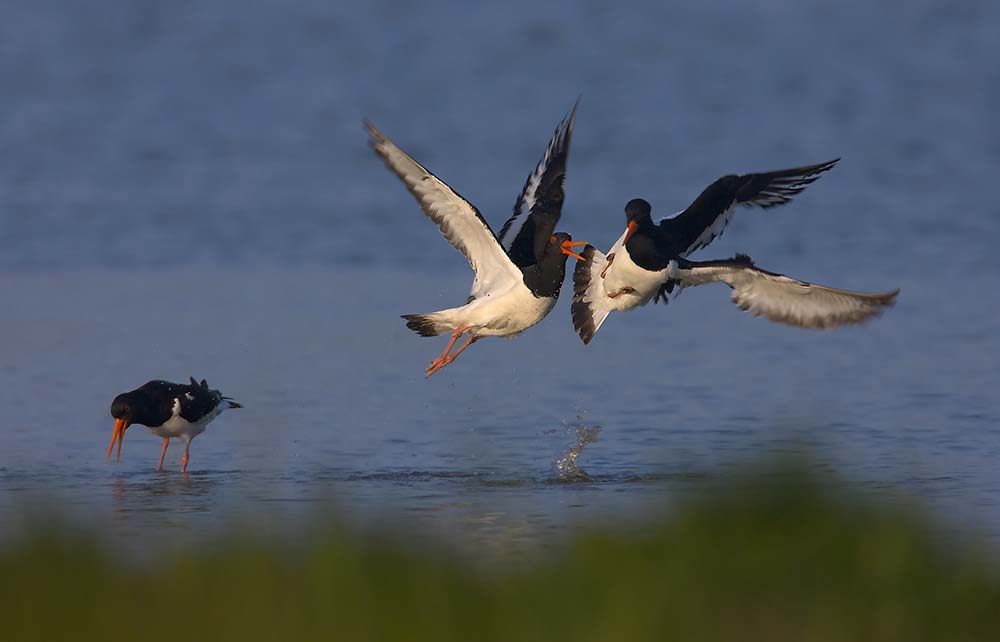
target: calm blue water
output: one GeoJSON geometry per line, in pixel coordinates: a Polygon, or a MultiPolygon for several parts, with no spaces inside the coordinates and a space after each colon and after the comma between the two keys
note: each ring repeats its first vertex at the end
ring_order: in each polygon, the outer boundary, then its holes
{"type": "Polygon", "coordinates": [[[1000,167],[999,4],[991,2],[769,2],[741,8],[700,0],[680,3],[371,3],[6,3],[0,21],[0,331],[0,542],[21,529],[23,509],[53,501],[73,524],[115,536],[134,551],[192,541],[235,521],[299,534],[304,515],[334,515],[356,525],[381,524],[447,538],[459,548],[478,552],[543,547],[583,523],[637,524],[749,460],[804,449],[867,494],[916,498],[940,513],[948,528],[1000,541],[1000,425],[997,335],[1000,330],[1000,213],[993,193],[1000,167]],[[569,291],[548,320],[515,341],[484,340],[430,381],[421,373],[444,342],[412,335],[397,315],[450,307],[465,298],[471,272],[367,147],[360,123],[365,115],[476,204],[498,229],[552,130],[580,94],[562,228],[605,248],[622,231],[624,202],[642,195],[663,215],[680,209],[719,174],[845,159],[788,208],[740,212],[727,233],[697,258],[722,258],[744,250],[769,269],[836,286],[872,290],[903,288],[897,307],[868,327],[820,334],[774,325],[739,312],[721,287],[686,291],[676,303],[612,318],[589,348],[578,342],[569,320],[569,291]],[[169,475],[153,474],[160,442],[141,427],[130,428],[120,466],[105,462],[113,395],[154,378],[181,379],[201,376],[247,405],[220,418],[192,447],[191,475],[178,475],[180,447],[168,452],[169,475]],[[559,485],[555,461],[575,443],[577,423],[603,428],[577,461],[593,482],[559,485]]]}

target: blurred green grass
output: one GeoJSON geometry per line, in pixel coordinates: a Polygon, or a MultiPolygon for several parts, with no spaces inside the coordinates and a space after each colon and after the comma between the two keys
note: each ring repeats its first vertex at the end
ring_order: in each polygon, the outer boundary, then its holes
{"type": "Polygon", "coordinates": [[[846,492],[837,483],[795,468],[736,477],[636,534],[610,529],[581,533],[545,559],[527,559],[509,568],[482,568],[437,550],[429,551],[406,545],[401,533],[365,538],[328,529],[303,551],[294,552],[234,530],[211,546],[145,567],[117,563],[95,540],[48,528],[0,552],[0,635],[4,640],[438,640],[509,640],[850,641],[991,640],[1000,637],[1000,574],[985,551],[948,550],[917,511],[881,505],[846,492]]]}

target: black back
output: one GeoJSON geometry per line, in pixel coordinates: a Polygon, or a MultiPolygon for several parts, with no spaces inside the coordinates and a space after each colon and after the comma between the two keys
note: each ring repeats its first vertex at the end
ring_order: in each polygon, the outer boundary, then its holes
{"type": "Polygon", "coordinates": [[[111,413],[114,418],[152,427],[161,426],[172,417],[175,402],[180,401],[180,417],[193,424],[214,410],[223,400],[223,395],[217,390],[210,390],[204,378],[200,383],[191,378],[190,384],[181,384],[158,380],[151,381],[132,391],[120,394],[114,400],[111,407],[111,413]]]}

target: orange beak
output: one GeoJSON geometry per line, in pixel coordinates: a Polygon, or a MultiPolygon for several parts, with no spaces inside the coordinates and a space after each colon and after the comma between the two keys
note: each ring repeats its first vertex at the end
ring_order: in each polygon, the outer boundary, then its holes
{"type": "Polygon", "coordinates": [[[627,225],[627,230],[624,241],[623,243],[627,243],[632,236],[638,228],[638,224],[634,221],[629,221],[627,225]]]}
{"type": "Polygon", "coordinates": [[[574,241],[566,241],[561,244],[561,249],[562,253],[582,261],[586,260],[584,257],[572,251],[570,248],[578,246],[584,246],[588,244],[588,242],[580,241],[572,242],[574,241]]]}
{"type": "Polygon", "coordinates": [[[107,458],[109,459],[116,443],[118,444],[116,459],[116,464],[120,459],[120,455],[125,431],[130,425],[125,419],[116,419],[113,435],[107,453],[107,458]]]}

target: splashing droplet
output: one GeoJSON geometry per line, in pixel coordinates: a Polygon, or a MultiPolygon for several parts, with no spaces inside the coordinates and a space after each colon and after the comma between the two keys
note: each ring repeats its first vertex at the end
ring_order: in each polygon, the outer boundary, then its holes
{"type": "Polygon", "coordinates": [[[601,428],[600,426],[589,427],[582,423],[582,417],[577,416],[578,423],[574,426],[567,426],[567,432],[575,431],[576,443],[562,456],[555,463],[560,481],[569,482],[591,481],[590,476],[577,465],[577,460],[587,445],[596,441],[601,428]]]}

